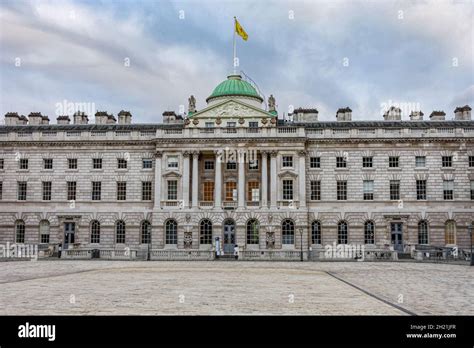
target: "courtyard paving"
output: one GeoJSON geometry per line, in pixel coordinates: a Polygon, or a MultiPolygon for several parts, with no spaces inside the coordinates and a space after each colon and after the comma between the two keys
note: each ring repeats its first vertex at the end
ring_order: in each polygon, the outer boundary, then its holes
{"type": "Polygon", "coordinates": [[[402,262],[398,263],[340,262],[196,262],[57,261],[28,261],[0,262],[0,315],[247,315],[410,315],[474,315],[474,267],[459,265],[402,262]]]}

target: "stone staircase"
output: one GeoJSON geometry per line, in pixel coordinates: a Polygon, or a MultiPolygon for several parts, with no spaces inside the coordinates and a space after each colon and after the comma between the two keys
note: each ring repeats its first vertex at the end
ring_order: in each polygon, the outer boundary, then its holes
{"type": "Polygon", "coordinates": [[[226,255],[222,255],[215,259],[217,261],[237,261],[237,260],[233,254],[224,254],[226,255]]]}

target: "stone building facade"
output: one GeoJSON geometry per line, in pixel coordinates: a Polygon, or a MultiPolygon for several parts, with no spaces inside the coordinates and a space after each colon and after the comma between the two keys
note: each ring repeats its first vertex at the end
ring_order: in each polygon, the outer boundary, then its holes
{"type": "Polygon", "coordinates": [[[33,112],[27,117],[13,113],[5,114],[5,125],[0,127],[0,243],[37,244],[44,246],[62,244],[64,257],[90,258],[96,249],[104,258],[205,259],[214,258],[216,246],[219,252],[232,253],[237,243],[243,259],[273,258],[278,259],[318,258],[326,245],[343,244],[363,245],[368,250],[402,253],[425,247],[469,249],[471,241],[466,226],[474,220],[474,124],[469,106],[456,108],[453,120],[446,120],[444,112],[434,111],[429,120],[423,120],[423,112],[414,112],[403,122],[399,108],[391,107],[380,121],[353,121],[351,108],[338,109],[334,122],[319,121],[317,109],[296,109],[291,121],[279,119],[273,96],[269,98],[267,110],[262,106],[263,99],[252,85],[232,74],[213,91],[204,110],[196,111],[194,96],[190,98],[188,113],[184,116],[165,111],[163,124],[133,124],[131,112],[122,111],[115,117],[105,112],[96,112],[94,124],[89,124],[89,116],[78,112],[71,118],[66,115],[58,116],[56,124],[49,124],[49,118],[33,112]]]}

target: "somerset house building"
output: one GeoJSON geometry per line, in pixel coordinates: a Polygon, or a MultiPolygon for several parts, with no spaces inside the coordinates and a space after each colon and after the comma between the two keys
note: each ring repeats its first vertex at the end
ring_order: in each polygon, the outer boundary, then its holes
{"type": "Polygon", "coordinates": [[[420,250],[469,249],[471,241],[466,227],[474,220],[474,124],[469,106],[459,106],[448,116],[442,111],[433,111],[429,116],[415,110],[402,121],[401,109],[391,106],[378,121],[353,120],[351,109],[347,107],[336,110],[332,121],[319,121],[316,108],[296,108],[288,121],[279,117],[273,95],[266,103],[255,87],[238,75],[231,75],[214,89],[206,100],[207,107],[197,111],[194,96],[190,97],[187,113],[183,116],[171,111],[164,112],[162,124],[133,124],[131,112],[121,110],[116,117],[107,112],[96,112],[94,122],[83,112],[57,117],[56,125],[37,111],[27,117],[11,111],[5,115],[5,124],[0,127],[0,243],[37,244],[46,253],[61,246],[63,258],[174,259],[214,259],[217,253],[232,254],[236,244],[239,248],[239,259],[322,259],[327,245],[362,245],[367,255],[395,258],[401,255],[414,255],[420,250]]]}

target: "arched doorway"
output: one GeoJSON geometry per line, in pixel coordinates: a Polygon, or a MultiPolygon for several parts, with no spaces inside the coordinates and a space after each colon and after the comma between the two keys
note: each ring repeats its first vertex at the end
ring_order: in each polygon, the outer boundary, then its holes
{"type": "Polygon", "coordinates": [[[232,219],[228,219],[224,221],[224,241],[223,246],[225,255],[226,254],[232,254],[234,250],[235,242],[235,223],[232,219]]]}

